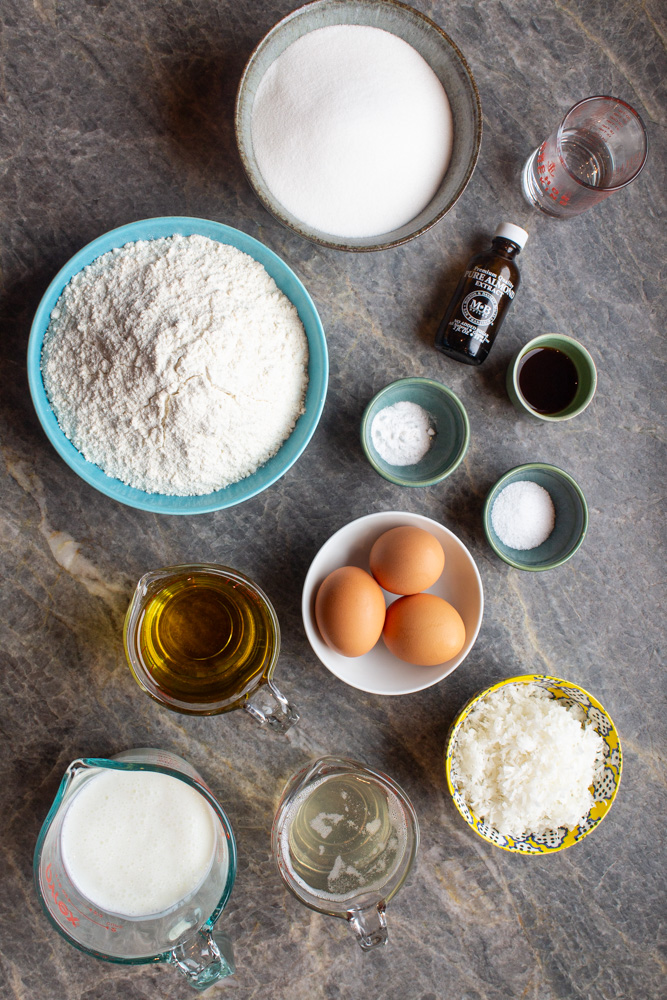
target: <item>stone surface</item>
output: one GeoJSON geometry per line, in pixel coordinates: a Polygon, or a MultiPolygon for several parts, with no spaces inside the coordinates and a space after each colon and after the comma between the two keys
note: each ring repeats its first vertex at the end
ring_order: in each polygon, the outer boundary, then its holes
{"type": "Polygon", "coordinates": [[[416,242],[382,254],[352,255],[319,249],[282,229],[256,202],[243,177],[233,140],[233,100],[242,65],[261,36],[291,7],[287,0],[2,0],[0,97],[2,262],[0,601],[4,748],[0,768],[2,870],[0,996],[20,1000],[170,1000],[194,995],[172,969],[102,964],[68,946],[43,917],[30,879],[33,845],[67,763],[80,755],[108,755],[136,745],[162,746],[184,755],[200,769],[227,809],[238,839],[240,871],[223,924],[234,940],[239,974],[224,987],[237,1000],[331,1000],[336,998],[657,1000],[664,988],[664,675],[660,652],[664,611],[664,337],[665,79],[665,10],[658,0],[467,3],[414,1],[461,44],[480,88],[485,131],[479,164],[466,192],[445,220],[416,242]],[[138,218],[183,213],[235,225],[265,242],[295,269],[313,296],[328,334],[331,384],[321,425],[303,457],[275,486],[238,508],[204,516],[167,518],[124,508],[85,485],[61,461],[42,433],[27,392],[25,353],[31,318],[48,281],[77,249],[106,230],[138,218]],[[440,519],[470,547],[485,582],[486,610],[480,638],[465,663],[443,683],[419,694],[386,700],[342,686],[313,656],[300,623],[300,588],[309,564],[322,542],[351,518],[386,509],[417,511],[440,519]],[[582,684],[602,701],[618,725],[625,753],[624,783],[608,819],[580,845],[546,859],[513,857],[484,842],[465,827],[447,794],[441,755],[449,723],[471,693],[502,677],[533,671],[554,673],[582,684]],[[262,731],[242,712],[214,719],[171,715],[140,693],[125,664],[120,630],[135,581],[148,569],[189,560],[228,563],[255,577],[275,601],[285,640],[276,679],[302,712],[302,723],[285,739],[262,731]],[[285,779],[309,757],[334,750],[368,761],[393,775],[411,795],[422,824],[422,844],[416,870],[389,908],[390,947],[363,956],[343,922],[308,911],[284,890],[270,855],[270,822],[285,779]],[[651,146],[649,164],[638,181],[578,219],[559,224],[531,212],[520,198],[518,175],[523,161],[576,99],[609,92],[628,100],[646,118],[651,146]],[[471,417],[471,447],[460,470],[438,487],[414,491],[392,487],[366,465],[358,440],[359,419],[369,397],[389,380],[410,374],[438,377],[460,395],[471,417]],[[574,560],[546,575],[521,574],[498,562],[484,542],[479,516],[486,491],[504,470],[531,459],[551,462],[573,473],[588,497],[590,534],[574,560]],[[528,227],[531,239],[520,259],[523,285],[491,356],[481,370],[468,369],[433,352],[433,333],[464,263],[502,219],[528,227]],[[512,351],[535,334],[555,330],[581,338],[599,364],[599,389],[590,410],[565,426],[536,426],[510,409],[503,376],[512,351]]]}

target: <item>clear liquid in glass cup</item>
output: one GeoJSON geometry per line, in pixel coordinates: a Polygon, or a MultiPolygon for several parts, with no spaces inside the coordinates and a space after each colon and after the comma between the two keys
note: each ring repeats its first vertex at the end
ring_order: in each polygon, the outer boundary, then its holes
{"type": "Polygon", "coordinates": [[[573,106],[564,117],[557,129],[529,158],[522,171],[522,193],[529,204],[552,218],[563,219],[574,217],[636,179],[646,162],[648,147],[646,129],[638,113],[621,99],[600,96],[586,99],[573,106]]]}
{"type": "Polygon", "coordinates": [[[272,834],[273,851],[283,880],[288,888],[301,902],[320,912],[347,919],[362,949],[367,950],[387,941],[385,908],[387,903],[402,885],[412,866],[419,842],[419,829],[414,809],[404,792],[387,775],[346,758],[325,756],[293,775],[285,789],[274,822],[272,834]]]}

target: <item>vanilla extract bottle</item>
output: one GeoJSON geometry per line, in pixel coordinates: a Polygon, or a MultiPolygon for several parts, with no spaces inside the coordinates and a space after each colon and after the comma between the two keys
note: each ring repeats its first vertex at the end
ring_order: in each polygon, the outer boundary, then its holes
{"type": "Polygon", "coordinates": [[[503,223],[497,229],[490,249],[471,257],[436,333],[435,346],[437,350],[465,364],[480,365],[486,358],[519,286],[520,274],[514,259],[525,245],[529,235],[524,229],[509,223],[503,223]]]}

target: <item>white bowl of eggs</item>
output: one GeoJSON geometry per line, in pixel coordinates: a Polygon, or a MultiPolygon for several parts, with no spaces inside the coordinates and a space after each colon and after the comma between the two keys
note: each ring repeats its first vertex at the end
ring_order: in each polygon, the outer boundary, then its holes
{"type": "Polygon", "coordinates": [[[302,612],[306,635],[317,657],[338,678],[353,687],[373,694],[398,695],[424,690],[446,677],[465,659],[476,641],[483,615],[483,589],[479,572],[469,550],[451,531],[431,518],[407,512],[393,511],[367,515],[345,525],[324,544],[312,562],[303,585],[302,612]]]}

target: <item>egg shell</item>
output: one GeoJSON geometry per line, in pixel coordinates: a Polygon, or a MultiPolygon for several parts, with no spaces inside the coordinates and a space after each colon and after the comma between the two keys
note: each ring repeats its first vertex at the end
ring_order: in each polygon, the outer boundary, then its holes
{"type": "Polygon", "coordinates": [[[383,632],[383,638],[388,649],[401,660],[420,666],[433,666],[446,662],[458,654],[465,643],[466,633],[462,618],[453,606],[438,596],[431,594],[417,594],[400,598],[388,607],[383,632]]]}
{"type": "Polygon", "coordinates": [[[324,641],[330,648],[346,657],[359,657],[370,651],[380,638],[385,619],[386,607],[382,590],[369,573],[358,567],[346,566],[333,571],[325,579],[319,587],[315,604],[315,615],[318,627],[324,641]]]}
{"type": "Polygon", "coordinates": [[[445,561],[444,551],[438,540],[426,530],[413,526],[399,526],[383,533],[374,543],[369,556],[371,572],[381,587],[394,594],[407,595],[417,594],[431,586],[437,581],[443,572],[445,561]]]}

